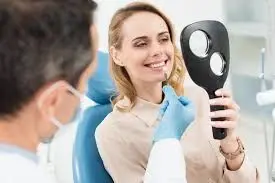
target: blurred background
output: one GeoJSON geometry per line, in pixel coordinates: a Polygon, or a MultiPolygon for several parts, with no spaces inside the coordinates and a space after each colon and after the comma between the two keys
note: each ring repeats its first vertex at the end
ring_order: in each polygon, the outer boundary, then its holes
{"type": "MultiPolygon", "coordinates": [[[[257,93],[265,90],[275,89],[275,4],[275,0],[172,0],[148,0],[166,13],[173,23],[176,31],[178,46],[180,33],[185,26],[191,23],[202,20],[217,20],[223,22],[228,31],[230,43],[230,71],[226,86],[232,90],[235,99],[241,107],[241,118],[239,126],[239,133],[245,144],[246,150],[249,157],[259,169],[261,176],[261,182],[268,183],[272,181],[272,173],[273,165],[272,160],[274,156],[272,149],[274,143],[274,126],[275,120],[272,116],[272,111],[275,105],[271,104],[263,106],[259,106],[256,101],[256,97],[257,93]]],[[[41,165],[49,167],[49,170],[60,183],[67,183],[72,182],[71,164],[72,146],[77,122],[70,125],[58,135],[50,146],[41,145],[40,149],[41,161],[41,165]],[[55,148],[61,145],[63,150],[55,148]]],[[[97,18],[96,23],[99,29],[100,41],[99,50],[107,53],[107,39],[109,22],[114,12],[121,7],[134,0],[97,0],[99,7],[97,13],[97,18]]],[[[190,84],[194,83],[189,80],[190,84]]]]}

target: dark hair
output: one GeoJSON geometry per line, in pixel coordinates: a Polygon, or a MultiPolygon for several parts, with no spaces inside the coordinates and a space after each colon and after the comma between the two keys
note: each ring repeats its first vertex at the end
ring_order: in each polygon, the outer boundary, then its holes
{"type": "Polygon", "coordinates": [[[10,116],[14,115],[26,104],[30,101],[38,90],[46,84],[60,79],[65,80],[74,86],[78,84],[81,74],[91,62],[94,56],[91,51],[92,49],[91,41],[90,27],[93,22],[93,13],[96,8],[96,3],[91,0],[17,0],[0,0],[0,117],[10,116]]]}

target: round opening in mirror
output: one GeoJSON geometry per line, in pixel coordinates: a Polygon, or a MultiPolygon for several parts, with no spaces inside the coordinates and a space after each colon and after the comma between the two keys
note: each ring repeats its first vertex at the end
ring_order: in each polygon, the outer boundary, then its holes
{"type": "Polygon", "coordinates": [[[220,53],[214,53],[211,57],[210,61],[210,65],[211,69],[214,74],[219,76],[223,75],[223,72],[225,63],[223,58],[220,53]]]}
{"type": "Polygon", "coordinates": [[[207,56],[208,51],[209,47],[209,40],[207,34],[200,30],[196,30],[198,31],[193,32],[191,36],[190,37],[189,42],[190,48],[193,53],[194,54],[199,57],[203,57],[207,56]]]}

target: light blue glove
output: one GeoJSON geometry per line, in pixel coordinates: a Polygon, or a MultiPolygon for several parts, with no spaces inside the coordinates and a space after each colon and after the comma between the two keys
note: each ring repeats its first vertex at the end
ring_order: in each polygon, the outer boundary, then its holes
{"type": "Polygon", "coordinates": [[[156,142],[160,140],[166,139],[169,138],[174,138],[180,140],[181,137],[186,129],[189,125],[194,119],[195,108],[191,101],[187,98],[183,96],[178,97],[174,90],[171,86],[164,86],[163,91],[165,95],[165,97],[160,110],[160,117],[159,115],[160,121],[155,132],[153,141],[156,142]]]}

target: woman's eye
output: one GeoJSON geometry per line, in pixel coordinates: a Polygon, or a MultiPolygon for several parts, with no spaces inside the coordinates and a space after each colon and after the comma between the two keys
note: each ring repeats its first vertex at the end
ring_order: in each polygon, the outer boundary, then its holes
{"type": "Polygon", "coordinates": [[[135,47],[143,47],[147,46],[147,43],[145,42],[139,42],[141,43],[137,43],[136,42],[135,47]]]}
{"type": "Polygon", "coordinates": [[[165,42],[169,41],[169,38],[165,37],[167,38],[161,38],[160,40],[161,42],[165,42]]]}

